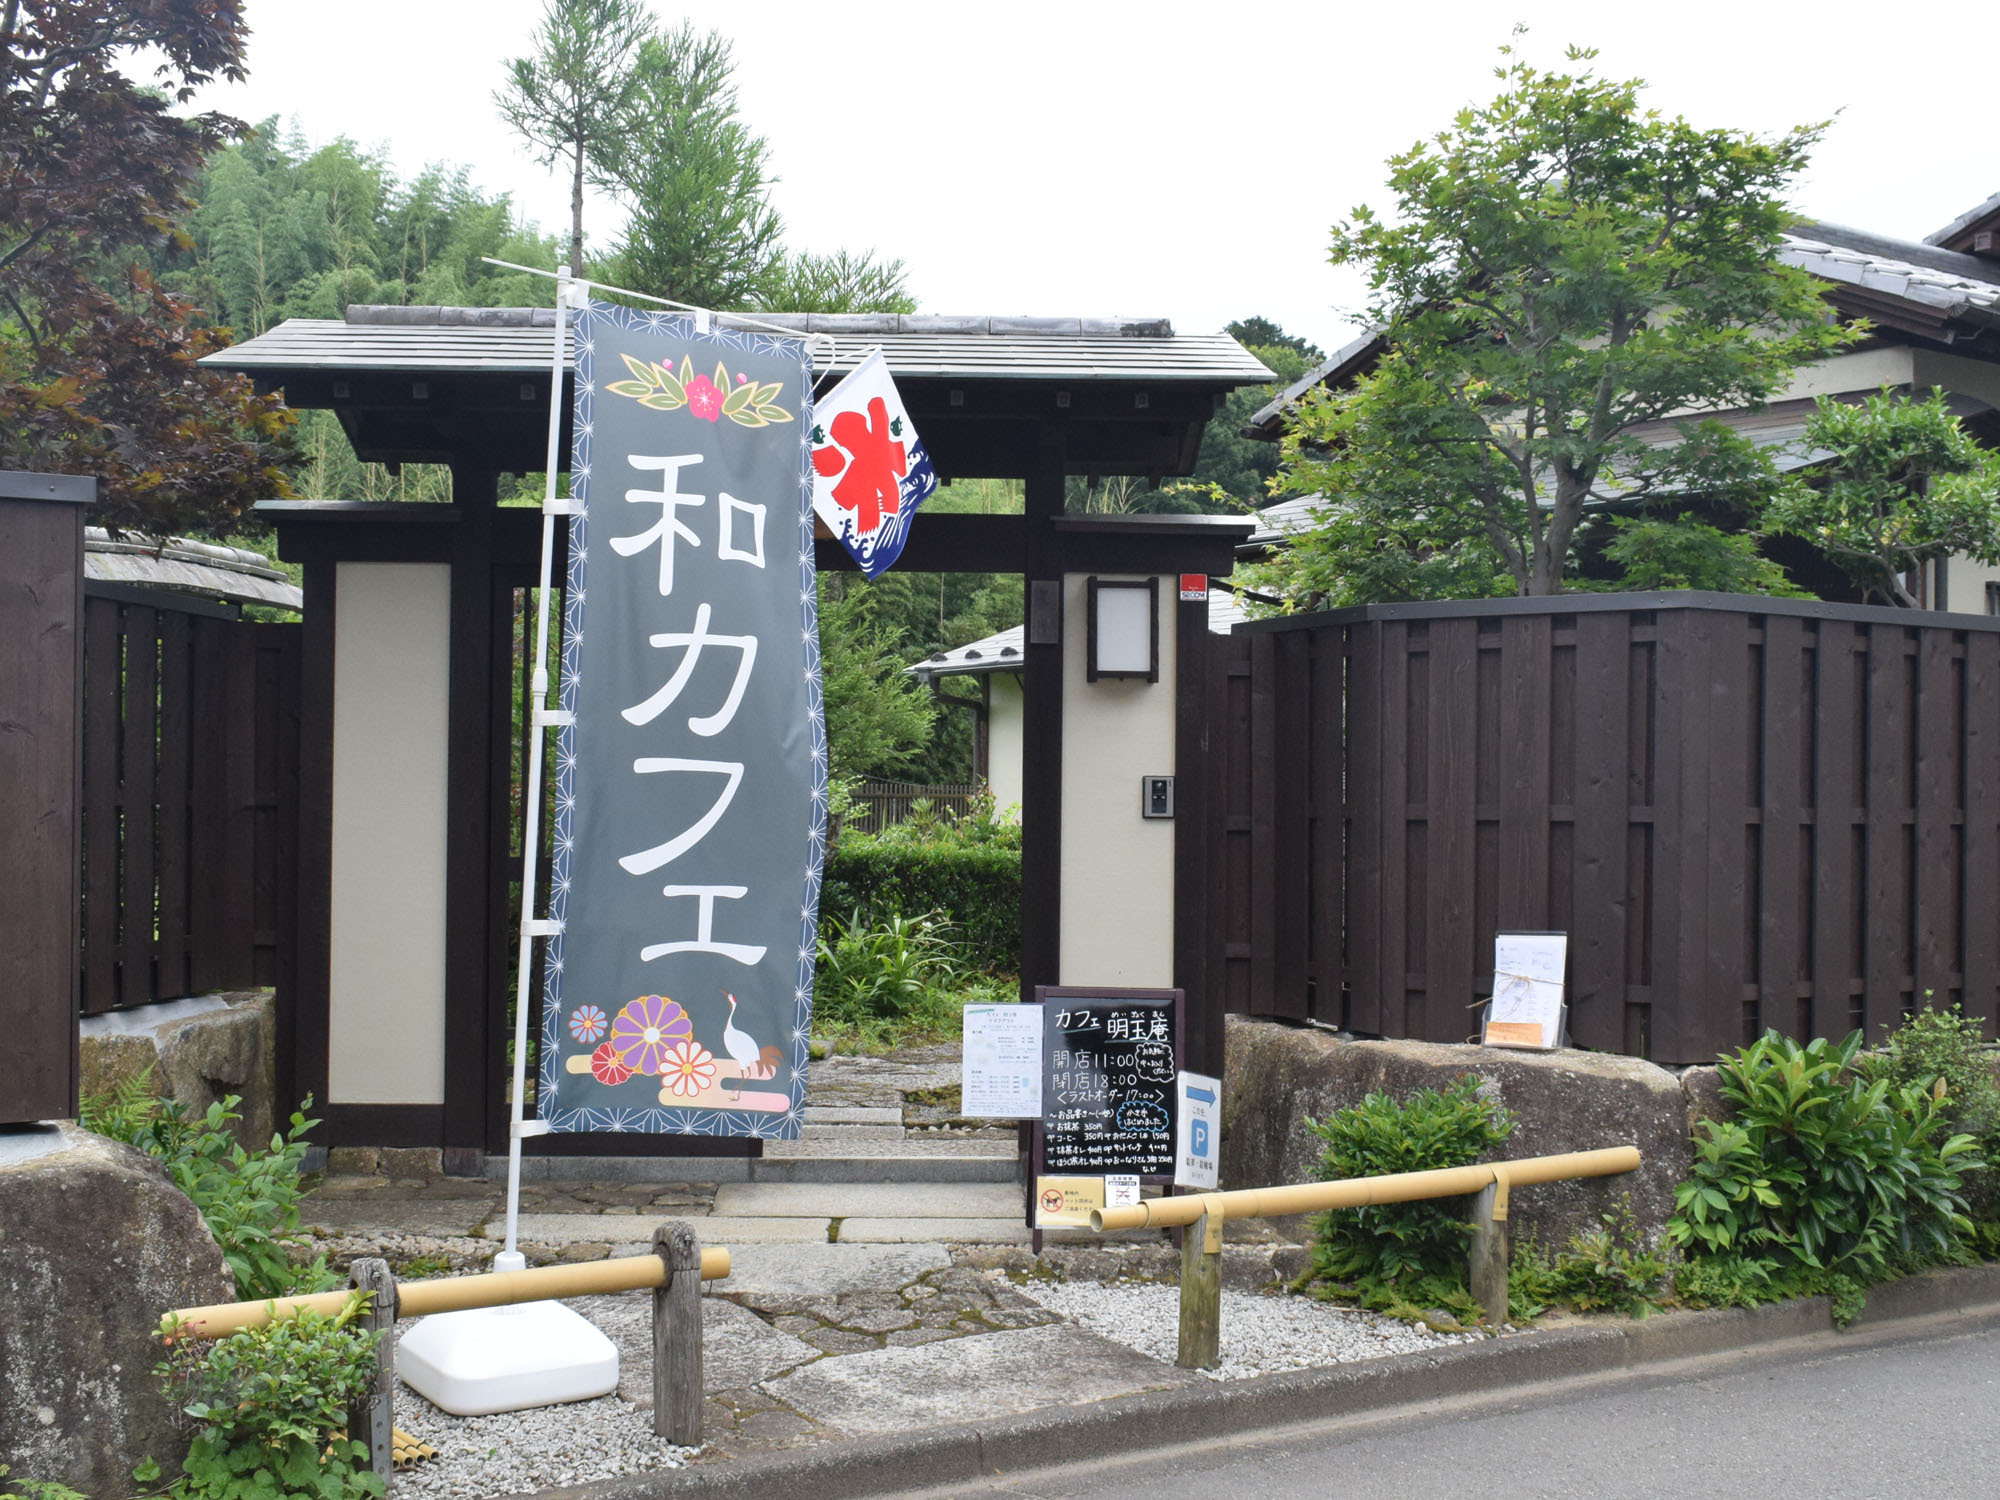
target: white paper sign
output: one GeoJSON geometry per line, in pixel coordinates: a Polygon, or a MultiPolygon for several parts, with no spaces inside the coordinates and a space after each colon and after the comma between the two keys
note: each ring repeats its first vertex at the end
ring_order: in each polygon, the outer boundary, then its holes
{"type": "Polygon", "coordinates": [[[1496,936],[1494,989],[1484,1039],[1488,1044],[1554,1048],[1559,1044],[1563,1004],[1567,938],[1565,933],[1501,933],[1496,936]]]}
{"type": "Polygon", "coordinates": [[[1140,1177],[1136,1174],[1107,1174],[1104,1179],[1104,1206],[1108,1208],[1135,1206],[1140,1202],[1140,1177]]]}
{"type": "Polygon", "coordinates": [[[1174,1184],[1212,1190],[1218,1186],[1221,1080],[1184,1071],[1178,1073],[1178,1107],[1176,1121],[1176,1160],[1174,1184]]]}
{"type": "Polygon", "coordinates": [[[969,1004],[964,1007],[961,1111],[964,1115],[1019,1119],[1038,1119],[1042,1112],[1042,1057],[1043,1011],[1040,1005],[1017,1004],[969,1004]]]}

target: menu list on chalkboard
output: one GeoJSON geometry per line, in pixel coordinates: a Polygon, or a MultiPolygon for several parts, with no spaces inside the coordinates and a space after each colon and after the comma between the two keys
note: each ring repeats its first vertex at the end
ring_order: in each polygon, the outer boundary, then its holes
{"type": "Polygon", "coordinates": [[[1178,1069],[1174,1000],[1171,992],[1159,997],[1063,995],[1044,999],[1043,1171],[1052,1174],[1130,1174],[1171,1177],[1175,1164],[1175,1088],[1178,1069]]]}

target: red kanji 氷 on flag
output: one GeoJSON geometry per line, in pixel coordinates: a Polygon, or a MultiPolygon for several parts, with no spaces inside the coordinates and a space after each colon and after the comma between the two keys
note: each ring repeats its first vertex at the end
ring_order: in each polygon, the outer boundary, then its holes
{"type": "Polygon", "coordinates": [[[815,514],[843,544],[871,580],[897,561],[916,508],[937,487],[937,476],[903,406],[880,350],[874,350],[827,396],[815,403],[817,422],[811,434],[815,514]]]}

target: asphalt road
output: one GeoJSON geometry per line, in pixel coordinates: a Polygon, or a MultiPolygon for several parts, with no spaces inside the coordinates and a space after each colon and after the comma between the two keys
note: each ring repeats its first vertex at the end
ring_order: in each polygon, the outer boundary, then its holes
{"type": "Polygon", "coordinates": [[[1877,1341],[1806,1357],[1734,1356],[1548,1388],[1525,1400],[1491,1397],[1261,1434],[1202,1447],[1017,1475],[932,1493],[992,1500],[1176,1500],[1433,1500],[1453,1496],[1706,1500],[1828,1500],[2000,1498],[2000,1329],[1914,1341],[1877,1341]]]}

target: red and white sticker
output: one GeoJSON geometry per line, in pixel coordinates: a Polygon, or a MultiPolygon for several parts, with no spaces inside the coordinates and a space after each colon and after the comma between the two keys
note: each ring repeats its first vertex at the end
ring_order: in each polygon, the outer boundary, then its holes
{"type": "Polygon", "coordinates": [[[1208,578],[1206,574],[1180,574],[1179,579],[1179,598],[1181,602],[1205,602],[1208,597],[1208,578]]]}

